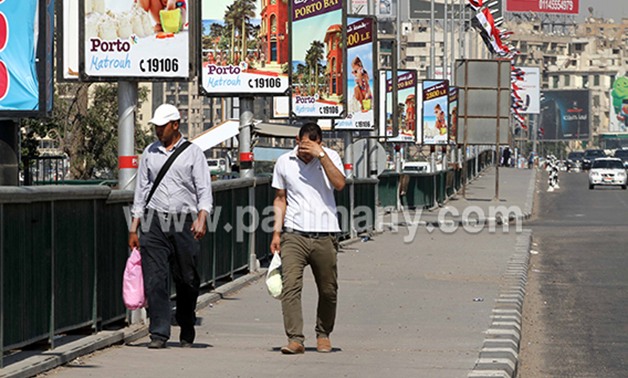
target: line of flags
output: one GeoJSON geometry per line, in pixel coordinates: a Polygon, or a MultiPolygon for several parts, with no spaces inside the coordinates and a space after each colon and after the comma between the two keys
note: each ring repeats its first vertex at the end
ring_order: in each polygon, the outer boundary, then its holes
{"type": "Polygon", "coordinates": [[[514,32],[499,28],[503,23],[503,17],[494,20],[493,14],[500,10],[494,8],[499,2],[486,3],[482,0],[467,0],[467,6],[474,10],[476,13],[471,20],[471,24],[479,33],[490,52],[511,61],[511,76],[512,98],[511,112],[512,116],[522,129],[527,129],[525,119],[519,112],[525,105],[522,98],[518,93],[520,89],[516,83],[524,80],[525,72],[514,66],[514,58],[521,53],[508,41],[514,32]]]}

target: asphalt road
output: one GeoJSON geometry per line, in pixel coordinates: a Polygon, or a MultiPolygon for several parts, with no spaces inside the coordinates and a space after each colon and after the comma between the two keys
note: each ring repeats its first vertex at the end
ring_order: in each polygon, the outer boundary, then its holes
{"type": "Polygon", "coordinates": [[[536,201],[535,218],[527,225],[533,229],[533,244],[524,310],[518,377],[525,378],[554,377],[628,377],[628,191],[617,188],[598,188],[589,191],[586,173],[560,173],[560,190],[548,193],[546,182],[541,181],[536,201]]]}

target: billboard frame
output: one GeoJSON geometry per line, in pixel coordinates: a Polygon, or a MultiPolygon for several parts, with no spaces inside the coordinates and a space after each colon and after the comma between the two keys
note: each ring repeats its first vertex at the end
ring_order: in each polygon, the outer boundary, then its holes
{"type": "MultiPolygon", "coordinates": [[[[328,114],[320,115],[298,115],[294,113],[293,106],[293,62],[294,52],[292,46],[294,32],[293,34],[293,14],[294,0],[289,0],[288,39],[290,40],[289,59],[289,86],[290,108],[290,119],[308,118],[309,119],[332,119],[332,126],[335,119],[341,119],[346,117],[347,109],[347,98],[346,89],[345,87],[342,95],[343,100],[334,106],[342,106],[342,110],[337,115],[333,116],[328,114]]],[[[347,35],[347,12],[348,2],[343,1],[341,6],[342,40],[342,62],[343,70],[341,79],[344,86],[347,80],[347,51],[346,47],[347,35]]]]}
{"type": "MultiPolygon", "coordinates": [[[[387,116],[386,116],[388,108],[388,72],[392,73],[392,69],[385,68],[378,71],[379,75],[383,75],[384,80],[380,80],[380,90],[382,85],[385,93],[380,101],[380,104],[383,100],[384,108],[383,112],[385,116],[380,119],[380,126],[378,130],[380,135],[378,137],[381,142],[398,143],[408,143],[421,144],[418,137],[419,122],[421,122],[421,134],[423,129],[422,120],[418,115],[419,81],[417,69],[397,69],[397,81],[399,82],[400,77],[409,73],[413,73],[415,84],[413,87],[414,91],[415,107],[415,126],[413,139],[403,139],[402,129],[401,125],[398,125],[398,134],[389,136],[387,134],[387,116]],[[383,127],[384,135],[381,135],[381,126],[383,122],[383,127]]],[[[391,111],[395,117],[394,110],[395,105],[391,103],[391,111]]],[[[398,84],[397,85],[397,102],[399,102],[398,92],[400,91],[398,84]]],[[[400,90],[408,89],[406,87],[400,90]]],[[[400,117],[398,113],[396,117],[400,117]]],[[[390,80],[392,81],[392,76],[390,80]]]]}
{"type": "MultiPolygon", "coordinates": [[[[205,0],[194,1],[198,9],[197,13],[198,15],[197,19],[199,27],[194,36],[195,41],[194,45],[198,48],[195,51],[196,58],[194,59],[197,69],[196,69],[198,76],[198,95],[210,98],[252,97],[267,97],[290,96],[290,76],[288,73],[288,85],[285,91],[281,92],[266,92],[262,91],[240,92],[208,92],[203,85],[203,60],[204,60],[202,48],[202,20],[202,5],[205,0]]],[[[289,39],[290,30],[285,38],[289,39]]],[[[233,0],[232,5],[236,2],[233,0]]],[[[262,4],[265,0],[261,0],[262,4]]]]}
{"type": "MultiPolygon", "coordinates": [[[[80,77],[80,72],[74,79],[66,78],[64,70],[65,63],[64,54],[68,46],[65,46],[64,40],[65,36],[65,29],[66,21],[64,16],[65,4],[64,4],[66,0],[56,0],[55,8],[56,16],[57,33],[58,37],[56,47],[56,81],[60,83],[74,83],[81,82],[80,77]]],[[[80,65],[80,37],[77,36],[79,44],[79,67],[80,65]]],[[[76,18],[80,18],[78,14],[76,18]]],[[[78,5],[80,8],[80,1],[78,5]]],[[[80,21],[79,23],[79,30],[80,28],[80,21]]]]}
{"type": "Polygon", "coordinates": [[[39,118],[48,116],[52,111],[54,104],[54,60],[55,50],[54,35],[54,4],[47,4],[49,0],[35,0],[38,5],[38,18],[37,22],[38,34],[38,40],[36,40],[35,69],[38,81],[38,110],[0,110],[0,118],[39,118]],[[50,45],[50,54],[47,53],[48,42],[50,45]],[[51,86],[48,86],[48,82],[51,82],[51,86]],[[46,76],[48,72],[51,76],[46,76]],[[47,23],[48,16],[50,18],[47,23]]]}
{"type": "MultiPolygon", "coordinates": [[[[427,146],[446,146],[450,144],[450,136],[449,134],[451,127],[450,123],[449,125],[450,111],[449,107],[450,103],[449,80],[445,79],[426,79],[421,82],[422,101],[421,112],[422,127],[421,144],[427,146]],[[445,140],[441,143],[430,142],[426,142],[425,135],[425,131],[426,127],[425,118],[426,100],[424,96],[425,94],[425,83],[430,83],[434,86],[439,85],[444,85],[445,94],[437,97],[444,97],[446,101],[447,107],[446,111],[447,127],[447,131],[445,140]]],[[[430,99],[426,101],[430,101],[430,99]]]]}
{"type": "MultiPolygon", "coordinates": [[[[371,64],[372,70],[373,86],[371,89],[373,116],[373,122],[369,129],[365,128],[344,127],[337,129],[336,126],[336,122],[344,119],[334,119],[334,123],[333,130],[343,131],[341,130],[356,131],[365,130],[374,131],[378,129],[377,121],[380,113],[379,106],[379,76],[377,68],[378,46],[377,17],[371,15],[349,14],[346,15],[347,23],[347,29],[349,24],[348,23],[348,18],[370,19],[372,23],[372,65],[371,64]]],[[[345,69],[345,101],[346,105],[345,114],[349,114],[348,103],[349,89],[347,85],[349,76],[347,69],[345,69]]],[[[345,54],[348,60],[348,46],[345,49],[345,54]]],[[[350,68],[350,63],[348,61],[344,68],[350,68]]]]}
{"type": "MultiPolygon", "coordinates": [[[[195,35],[198,35],[198,22],[188,22],[188,59],[187,76],[181,76],[164,77],[156,76],[101,76],[89,75],[85,73],[85,14],[85,2],[88,0],[77,0],[79,4],[79,81],[84,82],[108,82],[113,83],[122,81],[135,82],[172,82],[189,81],[193,78],[192,73],[196,71],[194,68],[196,60],[194,56],[196,53],[195,35]]],[[[199,10],[199,2],[194,1],[190,2],[186,2],[188,12],[187,17],[188,21],[200,17],[199,10]]]]}
{"type": "MultiPolygon", "coordinates": [[[[544,137],[549,134],[542,122],[543,117],[542,106],[540,108],[540,112],[538,116],[538,128],[543,127],[544,131],[543,137],[539,139],[539,141],[548,142],[573,141],[586,141],[591,139],[592,135],[591,129],[592,125],[591,123],[592,119],[591,105],[592,93],[591,89],[545,89],[541,91],[542,95],[548,92],[576,92],[587,93],[587,123],[586,127],[587,133],[585,137],[563,138],[548,138],[544,137]]],[[[558,127],[562,126],[562,119],[561,121],[561,125],[556,125],[556,133],[558,133],[558,127]]],[[[580,134],[580,127],[578,132],[580,134]]]]}

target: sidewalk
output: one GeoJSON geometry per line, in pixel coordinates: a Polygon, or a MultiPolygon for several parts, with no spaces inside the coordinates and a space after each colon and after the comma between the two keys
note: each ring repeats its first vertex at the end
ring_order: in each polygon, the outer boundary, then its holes
{"type": "MultiPolygon", "coordinates": [[[[406,213],[411,219],[405,221],[404,214],[388,214],[383,217],[389,230],[374,235],[371,240],[345,246],[339,256],[339,301],[336,328],[331,338],[334,349],[329,355],[315,352],[314,320],[317,294],[311,272],[306,270],[303,301],[307,353],[296,356],[284,356],[278,350],[286,341],[283,331],[280,302],[267,294],[263,281],[248,277],[248,285],[233,283],[231,292],[222,299],[200,310],[195,349],[180,349],[178,342],[178,328],[173,327],[173,334],[167,350],[148,350],[146,336],[123,346],[119,345],[74,360],[63,367],[50,371],[47,375],[57,377],[268,377],[288,376],[309,377],[493,377],[512,376],[516,366],[530,239],[530,231],[516,232],[513,223],[507,232],[500,226],[493,232],[489,229],[490,217],[484,217],[475,229],[465,228],[465,218],[451,215],[473,206],[475,213],[489,214],[491,206],[515,206],[522,209],[522,218],[530,216],[534,184],[534,170],[500,169],[500,201],[494,201],[495,171],[490,169],[467,186],[466,199],[458,197],[432,212],[406,213]],[[446,232],[434,227],[443,211],[458,227],[451,226],[446,232]]],[[[28,376],[26,368],[8,375],[10,366],[0,371],[0,376],[28,376]]],[[[36,357],[22,361],[23,366],[40,364],[36,357]]],[[[62,352],[57,349],[49,353],[59,356],[62,352]]]]}

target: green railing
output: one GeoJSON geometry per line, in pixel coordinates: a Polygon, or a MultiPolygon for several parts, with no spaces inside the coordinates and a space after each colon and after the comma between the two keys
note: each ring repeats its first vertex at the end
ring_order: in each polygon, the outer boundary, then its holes
{"type": "Polygon", "coordinates": [[[461,189],[464,183],[469,181],[493,163],[493,151],[485,151],[468,160],[466,166],[466,175],[463,175],[464,169],[451,169],[435,173],[407,173],[399,174],[395,172],[385,172],[379,176],[378,190],[379,206],[397,208],[398,194],[400,194],[401,206],[409,208],[429,208],[443,203],[461,189]]]}
{"type": "MultiPolygon", "coordinates": [[[[128,254],[128,232],[127,219],[133,197],[133,191],[117,191],[105,186],[42,186],[38,187],[0,187],[0,352],[45,340],[54,348],[55,336],[64,332],[86,328],[96,332],[104,326],[127,318],[128,314],[122,302],[122,275],[128,254]]],[[[274,194],[269,178],[221,180],[213,183],[215,211],[210,218],[210,231],[202,241],[199,271],[203,288],[210,288],[249,270],[254,259],[263,260],[269,258],[273,214],[272,205],[274,194]]],[[[345,216],[340,212],[343,239],[374,227],[377,180],[348,180],[346,188],[336,194],[339,207],[344,206],[348,209],[345,216]],[[355,206],[367,206],[373,215],[365,224],[356,224],[355,206]]]]}

